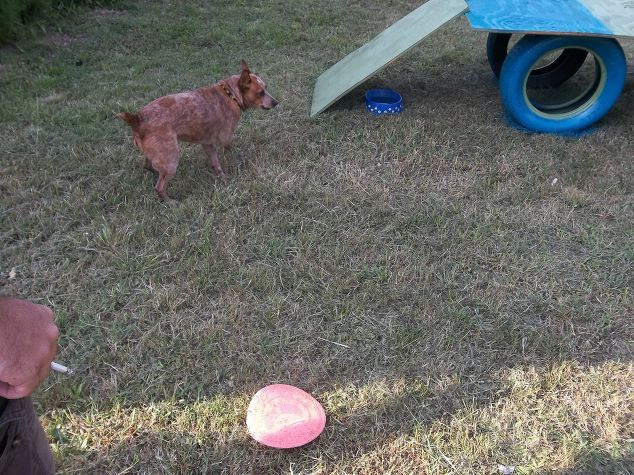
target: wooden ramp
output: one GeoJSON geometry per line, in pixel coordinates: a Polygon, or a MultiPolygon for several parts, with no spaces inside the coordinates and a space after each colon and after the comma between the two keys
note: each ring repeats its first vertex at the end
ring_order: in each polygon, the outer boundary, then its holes
{"type": "Polygon", "coordinates": [[[347,56],[322,74],[318,79],[315,86],[310,116],[314,117],[334,103],[340,98],[423,40],[427,36],[440,27],[467,11],[468,7],[464,0],[430,0],[385,30],[369,42],[347,56]]]}

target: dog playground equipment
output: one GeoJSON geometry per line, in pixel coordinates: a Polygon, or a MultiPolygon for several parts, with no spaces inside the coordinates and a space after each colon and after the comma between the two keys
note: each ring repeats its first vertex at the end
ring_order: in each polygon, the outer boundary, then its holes
{"type": "Polygon", "coordinates": [[[501,98],[508,112],[521,125],[533,131],[558,133],[573,132],[586,128],[607,114],[620,95],[626,80],[626,59],[616,37],[634,37],[634,0],[429,0],[327,70],[316,80],[310,117],[316,116],[346,94],[420,42],[437,29],[464,14],[474,29],[488,32],[487,55],[493,73],[498,76],[501,98]],[[594,59],[594,71],[592,80],[573,96],[545,102],[535,96],[534,89],[550,89],[556,91],[579,71],[589,55],[594,59]],[[522,38],[507,52],[509,40],[512,34],[524,34],[522,38]]]}

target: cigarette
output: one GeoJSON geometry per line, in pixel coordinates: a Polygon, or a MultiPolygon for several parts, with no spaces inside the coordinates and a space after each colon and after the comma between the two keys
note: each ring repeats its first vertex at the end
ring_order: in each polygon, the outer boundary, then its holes
{"type": "Polygon", "coordinates": [[[51,369],[58,372],[63,373],[70,375],[74,374],[74,370],[71,369],[63,365],[56,362],[51,362],[51,369]]]}

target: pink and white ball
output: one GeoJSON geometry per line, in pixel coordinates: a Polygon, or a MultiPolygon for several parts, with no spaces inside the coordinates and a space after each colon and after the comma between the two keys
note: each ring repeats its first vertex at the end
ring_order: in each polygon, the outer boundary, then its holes
{"type": "Polygon", "coordinates": [[[326,418],[325,411],[318,401],[309,394],[302,390],[293,386],[282,384],[275,384],[260,389],[253,397],[248,407],[246,421],[249,432],[256,441],[268,446],[282,449],[299,447],[312,441],[320,435],[325,426],[326,418]]]}

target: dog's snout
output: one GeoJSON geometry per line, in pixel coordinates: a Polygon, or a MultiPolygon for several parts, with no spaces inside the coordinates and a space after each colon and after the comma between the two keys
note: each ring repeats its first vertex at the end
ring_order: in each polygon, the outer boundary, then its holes
{"type": "Polygon", "coordinates": [[[262,103],[261,107],[264,109],[269,110],[275,107],[280,103],[268,93],[267,94],[266,100],[262,103]]]}

